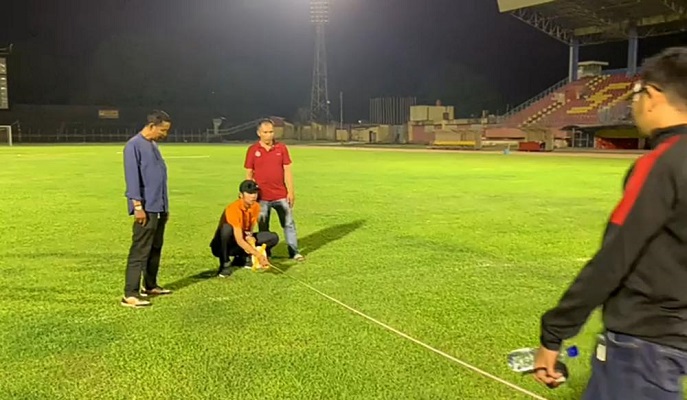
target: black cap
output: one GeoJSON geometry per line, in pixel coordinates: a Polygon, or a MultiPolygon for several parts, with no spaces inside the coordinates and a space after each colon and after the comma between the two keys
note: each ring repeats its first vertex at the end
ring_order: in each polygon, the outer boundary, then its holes
{"type": "Polygon", "coordinates": [[[259,189],[259,187],[256,182],[255,182],[251,180],[245,180],[240,184],[239,188],[239,192],[242,193],[246,193],[253,194],[258,193],[259,189]]]}

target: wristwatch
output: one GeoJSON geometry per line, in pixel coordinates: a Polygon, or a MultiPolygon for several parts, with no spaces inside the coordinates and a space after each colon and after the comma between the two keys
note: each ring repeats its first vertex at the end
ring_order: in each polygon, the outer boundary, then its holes
{"type": "Polygon", "coordinates": [[[142,211],[143,209],[142,205],[136,205],[134,208],[135,211],[142,211]]]}

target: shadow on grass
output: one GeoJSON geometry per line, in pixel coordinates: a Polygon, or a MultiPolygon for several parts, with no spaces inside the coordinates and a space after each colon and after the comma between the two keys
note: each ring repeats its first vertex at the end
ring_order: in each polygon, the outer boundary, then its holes
{"type": "MultiPolygon", "coordinates": [[[[365,220],[359,220],[348,223],[332,226],[318,231],[299,239],[299,247],[301,247],[306,255],[311,254],[326,245],[341,239],[364,225],[365,220]]],[[[177,291],[217,276],[217,269],[211,269],[199,273],[170,283],[166,285],[167,288],[177,291]]],[[[297,262],[293,261],[287,264],[279,263],[275,263],[275,266],[285,273],[297,262]]],[[[270,270],[268,273],[280,274],[281,272],[275,270],[270,270]]]]}
{"type": "MultiPolygon", "coordinates": [[[[299,238],[299,246],[302,252],[306,257],[327,245],[341,239],[360,228],[365,224],[366,220],[358,220],[348,223],[331,226],[320,230],[302,238],[299,238]]],[[[275,263],[275,266],[285,273],[293,266],[298,263],[292,260],[289,264],[278,263],[280,264],[275,263]]],[[[280,274],[280,272],[271,270],[270,273],[280,274]]]]}
{"type": "Polygon", "coordinates": [[[359,220],[348,223],[336,225],[320,230],[300,239],[299,240],[299,247],[307,254],[313,253],[322,247],[328,244],[339,240],[363,226],[366,221],[364,220],[359,220]]]}
{"type": "Polygon", "coordinates": [[[194,275],[177,280],[166,285],[166,288],[176,291],[180,290],[197,283],[216,277],[218,271],[215,267],[215,269],[207,270],[194,275]]]}

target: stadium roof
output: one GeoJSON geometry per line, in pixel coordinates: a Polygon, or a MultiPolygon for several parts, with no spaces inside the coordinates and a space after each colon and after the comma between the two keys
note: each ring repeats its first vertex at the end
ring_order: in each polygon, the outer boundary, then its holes
{"type": "Polygon", "coordinates": [[[572,43],[576,38],[580,45],[585,45],[626,40],[630,35],[632,26],[637,27],[637,34],[640,38],[670,34],[687,31],[687,0],[498,0],[500,11],[510,13],[517,18],[567,44],[572,43]]]}

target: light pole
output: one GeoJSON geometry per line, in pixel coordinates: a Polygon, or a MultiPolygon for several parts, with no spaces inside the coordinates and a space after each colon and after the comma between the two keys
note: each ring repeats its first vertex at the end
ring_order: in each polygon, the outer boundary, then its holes
{"type": "Polygon", "coordinates": [[[13,45],[9,45],[8,47],[4,48],[0,48],[0,110],[9,110],[9,93],[7,57],[11,54],[13,45]]]}
{"type": "Polygon", "coordinates": [[[315,28],[315,49],[311,93],[310,120],[327,124],[331,118],[329,107],[327,70],[326,39],[325,28],[329,21],[329,13],[330,5],[329,0],[311,0],[310,6],[311,22],[315,28]]]}
{"type": "Polygon", "coordinates": [[[340,91],[340,100],[339,98],[340,104],[340,128],[343,129],[343,119],[344,121],[343,112],[344,114],[343,107],[343,91],[340,91]]]}

